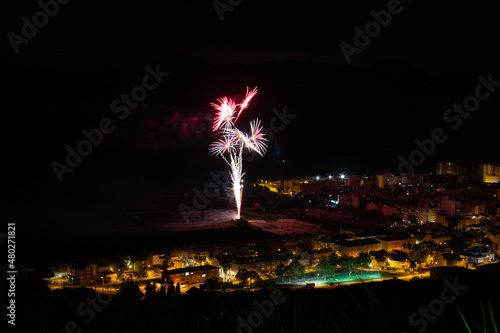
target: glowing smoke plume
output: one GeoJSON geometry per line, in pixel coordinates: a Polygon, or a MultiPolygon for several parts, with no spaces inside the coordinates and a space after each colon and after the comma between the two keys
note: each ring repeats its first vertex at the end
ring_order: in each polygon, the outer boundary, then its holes
{"type": "Polygon", "coordinates": [[[254,151],[262,156],[265,154],[267,147],[261,125],[258,119],[250,122],[251,133],[249,135],[242,132],[235,126],[235,124],[243,110],[246,109],[250,101],[257,93],[257,86],[250,92],[247,86],[246,96],[242,103],[238,104],[233,100],[226,97],[221,98],[216,101],[219,103],[211,103],[211,105],[217,112],[216,116],[214,120],[213,131],[217,133],[218,139],[211,144],[209,151],[214,155],[220,155],[230,167],[230,174],[237,211],[237,218],[240,219],[241,204],[243,188],[242,179],[244,175],[242,168],[242,155],[245,148],[250,151],[254,151]]]}

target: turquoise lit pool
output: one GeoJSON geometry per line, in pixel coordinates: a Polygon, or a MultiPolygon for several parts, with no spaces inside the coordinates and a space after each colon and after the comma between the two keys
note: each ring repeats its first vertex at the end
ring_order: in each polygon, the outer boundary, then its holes
{"type": "Polygon", "coordinates": [[[352,275],[347,274],[337,275],[333,277],[329,277],[325,280],[326,279],[320,277],[306,280],[305,283],[315,283],[316,286],[328,285],[332,283],[341,284],[357,282],[366,282],[373,281],[390,278],[394,277],[395,275],[383,272],[364,272],[361,274],[350,274],[352,275]]]}
{"type": "Polygon", "coordinates": [[[319,277],[314,276],[314,274],[305,274],[301,278],[295,279],[288,277],[283,278],[285,279],[278,278],[262,281],[266,284],[274,284],[284,286],[305,286],[306,283],[313,283],[317,286],[327,286],[333,283],[336,284],[346,284],[360,282],[367,282],[381,280],[391,278],[396,276],[396,275],[384,272],[377,271],[375,272],[362,272],[360,275],[359,272],[353,273],[351,275],[343,273],[336,274],[335,276],[329,277],[325,280],[324,277],[319,276],[319,277]]]}

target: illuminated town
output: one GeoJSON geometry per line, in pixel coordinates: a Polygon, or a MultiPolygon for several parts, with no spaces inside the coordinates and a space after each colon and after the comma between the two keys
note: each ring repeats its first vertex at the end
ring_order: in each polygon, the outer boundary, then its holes
{"type": "Polygon", "coordinates": [[[424,286],[451,274],[463,274],[467,271],[498,275],[498,257],[500,241],[500,189],[497,185],[500,165],[471,164],[472,173],[462,168],[461,163],[439,162],[435,173],[400,176],[389,171],[371,176],[338,175],[314,176],[307,179],[256,180],[247,184],[250,195],[262,194],[279,205],[249,205],[245,199],[240,219],[204,226],[200,230],[222,231],[241,228],[252,229],[260,232],[244,241],[236,241],[229,237],[216,243],[203,241],[183,246],[169,247],[167,252],[131,253],[120,260],[111,262],[83,261],[59,265],[51,277],[44,280],[51,290],[83,287],[117,295],[127,282],[133,281],[143,300],[164,295],[169,299],[209,291],[250,293],[269,288],[334,290],[343,286],[360,285],[372,281],[403,281],[424,286]]]}
{"type": "MultiPolygon", "coordinates": [[[[306,272],[325,272],[321,266],[326,263],[337,263],[330,268],[334,277],[337,270],[345,274],[344,260],[362,258],[366,261],[356,263],[358,272],[367,271],[388,272],[387,278],[397,277],[411,279],[429,276],[430,268],[447,267],[459,267],[474,269],[495,262],[500,243],[500,188],[489,185],[498,183],[500,165],[476,165],[489,173],[469,174],[443,171],[443,164],[451,171],[458,163],[438,163],[438,171],[433,174],[416,174],[410,177],[401,177],[388,172],[371,176],[314,176],[309,179],[269,180],[259,180],[248,185],[272,196],[290,197],[290,202],[297,202],[298,207],[274,209],[266,213],[265,207],[243,207],[243,220],[249,227],[270,232],[270,239],[236,243],[231,241],[209,246],[205,245],[171,249],[171,253],[152,253],[139,257],[130,257],[122,262],[69,265],[48,282],[54,289],[63,284],[120,289],[116,284],[129,278],[145,282],[150,280],[160,285],[172,278],[184,291],[199,288],[207,278],[220,278],[226,287],[247,285],[236,276],[244,270],[257,272],[259,280],[266,281],[285,276],[292,261],[297,260],[306,272]],[[466,176],[480,181],[463,182],[466,176]],[[203,272],[192,277],[193,272],[203,272]]],[[[336,279],[319,279],[314,275],[304,275],[297,287],[304,281],[317,281],[320,286],[329,283],[334,287],[336,279]]],[[[230,224],[218,224],[215,228],[227,228],[230,224]]],[[[376,276],[381,279],[385,274],[376,276]]]]}
{"type": "Polygon", "coordinates": [[[39,0],[35,1],[7,1],[2,14],[4,45],[2,75],[4,82],[3,198],[5,217],[0,236],[2,251],[2,302],[6,332],[77,333],[91,332],[254,333],[300,332],[363,333],[497,332],[500,321],[500,144],[500,43],[500,2],[457,1],[425,3],[417,0],[292,2],[224,0],[200,1],[89,1],[39,0]]]}

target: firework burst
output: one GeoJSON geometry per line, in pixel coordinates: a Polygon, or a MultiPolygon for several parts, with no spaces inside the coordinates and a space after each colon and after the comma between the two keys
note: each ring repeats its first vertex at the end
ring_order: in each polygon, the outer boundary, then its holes
{"type": "MultiPolygon", "coordinates": [[[[234,119],[234,115],[236,111],[236,105],[233,100],[228,99],[227,97],[222,97],[224,98],[218,99],[219,104],[211,103],[211,106],[215,108],[218,112],[216,117],[214,121],[213,130],[214,132],[220,129],[228,126],[232,123],[234,119]]],[[[240,112],[241,114],[241,109],[240,112]]]]}
{"type": "Polygon", "coordinates": [[[247,86],[246,96],[244,100],[240,105],[239,103],[240,109],[236,117],[236,118],[235,122],[239,117],[241,113],[248,105],[250,101],[257,93],[257,87],[256,87],[251,91],[249,93],[249,89],[247,86]]]}
{"type": "Polygon", "coordinates": [[[250,122],[251,133],[249,135],[236,128],[235,124],[244,109],[246,109],[250,101],[257,93],[257,86],[250,92],[248,86],[245,98],[239,105],[233,100],[226,97],[218,99],[218,103],[210,103],[217,113],[214,119],[213,131],[217,133],[218,139],[211,144],[209,149],[210,153],[216,156],[220,155],[230,167],[230,174],[237,211],[237,218],[240,219],[241,204],[243,188],[242,179],[244,175],[242,167],[242,157],[244,149],[255,152],[262,156],[264,155],[267,149],[266,140],[262,131],[261,121],[257,119],[250,122]]]}

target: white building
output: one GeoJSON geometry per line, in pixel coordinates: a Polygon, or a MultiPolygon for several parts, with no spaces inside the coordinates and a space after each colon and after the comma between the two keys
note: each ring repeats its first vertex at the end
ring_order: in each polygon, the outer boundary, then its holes
{"type": "Polygon", "coordinates": [[[489,249],[481,247],[482,246],[478,246],[469,249],[464,253],[464,257],[465,257],[468,264],[479,264],[488,263],[494,261],[495,261],[495,252],[489,249]]]}

